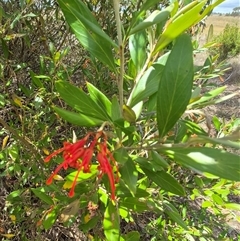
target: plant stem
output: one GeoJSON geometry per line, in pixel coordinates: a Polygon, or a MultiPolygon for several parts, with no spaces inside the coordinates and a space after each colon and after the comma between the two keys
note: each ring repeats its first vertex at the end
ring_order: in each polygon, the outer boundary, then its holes
{"type": "Polygon", "coordinates": [[[121,27],[121,23],[119,11],[120,6],[119,1],[120,0],[113,0],[113,4],[115,13],[115,16],[117,28],[118,41],[119,49],[120,67],[120,71],[118,81],[119,99],[120,106],[122,109],[123,105],[123,86],[124,68],[124,50],[122,36],[121,27]]]}

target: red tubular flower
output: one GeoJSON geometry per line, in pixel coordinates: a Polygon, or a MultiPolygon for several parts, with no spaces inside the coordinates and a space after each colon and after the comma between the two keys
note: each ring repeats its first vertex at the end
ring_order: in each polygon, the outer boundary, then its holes
{"type": "Polygon", "coordinates": [[[118,182],[118,169],[117,164],[114,158],[111,153],[107,148],[107,143],[105,138],[104,142],[99,145],[100,149],[100,151],[97,156],[97,159],[100,165],[99,167],[100,173],[100,178],[103,174],[107,174],[110,183],[111,193],[111,199],[114,200],[115,200],[115,191],[116,187],[115,186],[115,182],[118,182]],[[117,178],[115,180],[114,176],[114,172],[113,168],[116,167],[117,170],[116,171],[117,178]],[[113,163],[113,165],[110,164],[110,161],[114,162],[113,163]]]}
{"type": "Polygon", "coordinates": [[[64,142],[64,147],[57,150],[51,154],[47,157],[46,157],[44,161],[47,162],[48,162],[54,157],[62,152],[63,152],[63,156],[64,160],[60,165],[59,164],[51,176],[47,179],[46,184],[49,185],[51,184],[55,175],[63,168],[66,170],[68,167],[77,168],[78,168],[80,164],[78,160],[83,156],[85,151],[84,146],[86,142],[86,138],[84,138],[75,143],[64,142]]]}
{"type": "Polygon", "coordinates": [[[77,183],[77,179],[82,169],[84,173],[85,172],[90,172],[91,164],[91,160],[95,152],[97,152],[97,159],[99,163],[99,179],[103,174],[107,174],[110,183],[111,193],[111,199],[115,201],[115,182],[118,182],[118,167],[116,162],[112,154],[107,147],[107,136],[101,131],[95,133],[91,133],[87,134],[84,138],[80,140],[75,143],[64,142],[64,147],[57,150],[47,157],[45,158],[44,162],[49,162],[52,158],[61,153],[63,153],[63,157],[64,161],[59,165],[57,167],[50,177],[47,179],[46,183],[47,185],[51,184],[54,177],[63,167],[65,170],[70,167],[78,170],[75,176],[69,193],[69,197],[74,196],[74,190],[77,183]],[[116,173],[117,179],[114,178],[114,169],[116,166],[116,173]]]}
{"type": "Polygon", "coordinates": [[[110,181],[111,193],[111,199],[114,200],[115,200],[115,184],[113,172],[112,168],[106,156],[104,156],[104,154],[100,152],[100,153],[97,154],[97,160],[98,160],[100,165],[99,167],[100,173],[100,177],[104,174],[106,173],[108,175],[109,183],[110,181]]]}
{"type": "Polygon", "coordinates": [[[90,162],[92,158],[93,153],[93,149],[87,149],[84,154],[82,158],[82,162],[79,167],[76,175],[74,178],[74,179],[71,189],[69,193],[69,197],[73,197],[74,195],[74,190],[77,183],[77,181],[79,174],[83,168],[84,173],[85,172],[90,172],[90,162]]]}

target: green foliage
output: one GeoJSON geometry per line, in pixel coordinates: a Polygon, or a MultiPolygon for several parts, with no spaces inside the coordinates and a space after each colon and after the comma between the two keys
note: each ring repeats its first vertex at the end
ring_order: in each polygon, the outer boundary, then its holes
{"type": "MultiPolygon", "coordinates": [[[[123,1],[120,7],[118,1],[108,2],[71,0],[67,1],[58,0],[58,5],[46,0],[38,4],[31,1],[3,1],[1,9],[1,35],[0,76],[2,81],[0,99],[0,122],[3,127],[0,132],[3,137],[0,158],[1,175],[8,194],[3,209],[5,215],[15,217],[16,228],[9,225],[6,230],[17,230],[21,235],[20,240],[32,240],[28,233],[34,232],[39,240],[44,240],[43,230],[54,229],[56,224],[63,223],[65,229],[73,225],[86,235],[95,240],[161,240],[215,240],[216,217],[224,223],[224,216],[220,211],[230,209],[239,210],[239,204],[230,201],[230,195],[239,195],[239,158],[232,148],[239,148],[239,118],[226,123],[216,116],[212,120],[216,135],[210,137],[205,129],[209,127],[207,118],[201,108],[221,102],[236,95],[235,93],[225,97],[219,97],[226,87],[216,88],[208,83],[208,79],[221,75],[224,71],[215,56],[209,56],[202,66],[194,66],[193,59],[194,48],[191,36],[186,33],[189,27],[197,23],[222,1],[190,1],[169,3],[156,1],[123,1]],[[96,140],[98,144],[92,155],[92,161],[81,170],[85,156],[79,155],[80,150],[88,151],[96,140]],[[66,162],[50,186],[45,181],[57,164],[60,168],[64,158],[66,162]],[[89,133],[105,133],[95,140],[93,135],[86,139],[84,146],[79,149],[77,139],[81,139],[89,133]],[[44,164],[43,159],[55,149],[63,153],[62,157],[53,157],[50,163],[44,164]],[[66,194],[76,180],[75,195],[71,200],[66,194]],[[68,142],[76,143],[77,149],[70,153],[68,142]],[[197,200],[202,200],[197,208],[190,205],[197,200]],[[119,170],[120,177],[111,179],[111,173],[117,174],[119,170]],[[129,230],[121,227],[134,224],[138,224],[129,230]],[[108,194],[113,188],[117,199],[108,194]],[[35,224],[27,229],[23,223],[35,224]],[[100,159],[96,153],[102,154],[106,159],[100,159]],[[141,220],[149,221],[147,225],[142,225],[141,220]]],[[[226,233],[222,232],[216,238],[226,238],[226,233]]]]}
{"type": "Polygon", "coordinates": [[[235,56],[239,54],[240,52],[240,30],[238,26],[236,25],[231,25],[227,24],[224,29],[222,33],[221,33],[217,36],[215,36],[214,40],[216,44],[215,45],[214,47],[210,49],[211,53],[215,54],[219,54],[219,61],[221,61],[226,59],[229,57],[235,56]]]}

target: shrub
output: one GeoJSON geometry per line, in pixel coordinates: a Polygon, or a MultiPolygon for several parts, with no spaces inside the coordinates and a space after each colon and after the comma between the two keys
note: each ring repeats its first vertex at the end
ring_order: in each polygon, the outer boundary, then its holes
{"type": "Polygon", "coordinates": [[[215,37],[215,42],[218,43],[218,44],[214,46],[211,50],[212,53],[215,54],[219,54],[219,61],[221,61],[227,58],[228,57],[236,56],[239,52],[240,54],[240,41],[239,36],[240,32],[239,31],[239,27],[236,25],[230,26],[228,23],[221,34],[215,37]]]}

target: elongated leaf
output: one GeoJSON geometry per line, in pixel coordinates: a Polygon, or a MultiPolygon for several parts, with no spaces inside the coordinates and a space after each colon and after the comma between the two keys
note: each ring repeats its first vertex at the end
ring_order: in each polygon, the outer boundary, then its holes
{"type": "Polygon", "coordinates": [[[105,235],[107,239],[105,240],[109,240],[118,241],[120,236],[120,222],[116,206],[114,206],[112,202],[109,202],[104,214],[103,226],[104,232],[105,235]]]}
{"type": "Polygon", "coordinates": [[[137,13],[133,14],[133,17],[131,19],[131,23],[127,32],[128,34],[132,29],[132,27],[136,25],[138,20],[143,16],[146,12],[147,11],[153,6],[154,6],[154,5],[159,3],[159,0],[152,0],[150,1],[146,1],[142,4],[140,9],[137,13]]]}
{"type": "MultiPolygon", "coordinates": [[[[90,172],[88,173],[83,172],[83,170],[81,171],[79,175],[78,174],[77,182],[79,182],[79,183],[93,178],[96,177],[98,172],[97,165],[92,165],[90,169],[90,172]]],[[[77,171],[73,171],[75,172],[71,172],[66,178],[68,181],[72,181],[73,182],[77,173],[77,171]]]]}
{"type": "Polygon", "coordinates": [[[99,106],[100,107],[104,110],[106,110],[106,111],[110,119],[111,113],[111,109],[112,105],[109,99],[99,90],[94,86],[91,83],[87,82],[87,86],[91,99],[95,101],[99,106]]]}
{"type": "Polygon", "coordinates": [[[158,203],[152,199],[148,197],[144,198],[130,197],[126,197],[128,198],[123,198],[120,203],[120,208],[126,209],[125,208],[133,210],[139,213],[143,212],[150,209],[153,211],[153,210],[156,212],[162,212],[162,210],[158,203]]]}
{"type": "Polygon", "coordinates": [[[139,102],[146,98],[156,91],[156,87],[153,89],[152,87],[151,89],[147,88],[147,84],[148,84],[150,80],[154,83],[157,84],[160,78],[161,72],[163,70],[163,66],[159,64],[155,64],[157,65],[151,67],[146,71],[144,75],[140,80],[135,86],[128,101],[128,105],[131,107],[132,107],[139,102]]]}
{"type": "Polygon", "coordinates": [[[40,188],[33,189],[35,188],[31,188],[31,191],[40,199],[46,203],[50,205],[53,205],[54,203],[51,197],[47,195],[44,191],[39,189],[40,188]]]}
{"type": "Polygon", "coordinates": [[[115,69],[114,58],[112,52],[111,46],[118,47],[111,39],[108,35],[104,33],[91,13],[87,7],[82,1],[78,0],[58,0],[59,5],[63,12],[66,20],[72,29],[80,43],[95,57],[107,65],[114,71],[115,69]]]}
{"type": "Polygon", "coordinates": [[[56,84],[57,91],[58,91],[60,95],[68,105],[85,115],[99,119],[105,121],[109,120],[109,116],[107,115],[106,110],[103,109],[99,106],[83,91],[81,89],[74,86],[67,82],[63,81],[57,81],[56,84]]]}
{"type": "Polygon", "coordinates": [[[132,193],[136,193],[137,182],[138,178],[138,173],[134,164],[132,160],[130,159],[128,159],[125,163],[120,169],[121,177],[122,179],[128,187],[132,193]]]}
{"type": "Polygon", "coordinates": [[[139,232],[135,231],[132,231],[128,233],[125,235],[125,241],[139,241],[140,240],[140,236],[139,232]]]}
{"type": "Polygon", "coordinates": [[[143,31],[142,31],[130,36],[129,41],[129,49],[131,58],[136,68],[137,72],[139,72],[143,66],[147,56],[147,48],[146,50],[147,42],[147,37],[145,32],[143,31]]]}
{"type": "Polygon", "coordinates": [[[121,119],[122,117],[121,109],[117,98],[114,94],[112,101],[111,116],[112,120],[115,121],[121,119]]]}
{"type": "Polygon", "coordinates": [[[192,169],[201,173],[209,173],[219,177],[227,179],[236,181],[240,181],[240,163],[239,156],[231,153],[229,153],[223,150],[204,147],[194,147],[190,148],[171,148],[171,150],[160,150],[162,151],[177,162],[186,166],[192,169]]]}
{"type": "Polygon", "coordinates": [[[53,225],[55,222],[57,218],[58,213],[57,213],[56,209],[53,209],[52,211],[47,214],[43,221],[43,223],[42,223],[44,228],[46,229],[50,229],[53,225]]]}
{"type": "Polygon", "coordinates": [[[193,82],[193,68],[192,45],[191,40],[189,36],[184,34],[177,39],[175,44],[169,56],[166,64],[162,74],[161,80],[158,87],[157,100],[157,120],[158,124],[159,136],[162,137],[172,128],[184,112],[188,104],[191,97],[192,86],[193,82]]]}
{"type": "Polygon", "coordinates": [[[196,0],[187,5],[183,8],[174,16],[169,20],[167,25],[157,44],[153,53],[154,55],[165,47],[173,40],[187,29],[193,25],[197,23],[202,19],[217,5],[224,1],[225,0],[218,0],[216,1],[212,4],[208,4],[207,8],[205,6],[208,2],[208,0],[198,1],[196,0]]]}
{"type": "Polygon", "coordinates": [[[53,108],[57,114],[65,120],[75,125],[87,127],[98,126],[102,124],[104,122],[101,120],[95,119],[95,118],[84,115],[80,113],[77,113],[65,110],[61,108],[57,107],[54,106],[53,108]]]}
{"type": "Polygon", "coordinates": [[[130,32],[130,34],[133,34],[139,31],[141,31],[155,24],[161,23],[162,22],[166,22],[170,14],[170,13],[174,7],[174,4],[171,4],[170,6],[163,10],[162,11],[156,10],[149,15],[146,19],[134,27],[130,32]]]}
{"type": "Polygon", "coordinates": [[[236,203],[225,203],[224,206],[225,208],[235,210],[240,211],[240,204],[236,203]]]}
{"type": "Polygon", "coordinates": [[[170,203],[166,201],[164,201],[164,212],[167,213],[170,218],[177,223],[186,230],[188,230],[188,228],[184,221],[182,220],[181,216],[176,208],[170,203]]]}
{"type": "Polygon", "coordinates": [[[142,169],[144,172],[148,177],[150,179],[166,191],[168,191],[181,196],[185,195],[185,192],[183,188],[174,177],[164,171],[156,171],[158,172],[151,171],[147,169],[142,169]]]}
{"type": "Polygon", "coordinates": [[[211,138],[207,136],[200,136],[198,137],[202,139],[206,142],[215,144],[219,144],[225,146],[231,147],[233,148],[240,149],[240,142],[236,142],[238,138],[239,140],[240,138],[240,133],[238,132],[236,136],[236,139],[234,140],[231,135],[230,137],[229,135],[229,139],[227,139],[228,137],[227,135],[225,138],[211,138]]]}
{"type": "Polygon", "coordinates": [[[165,168],[166,170],[169,166],[169,165],[165,159],[160,155],[156,152],[155,151],[151,151],[152,161],[155,165],[160,165],[158,166],[165,168]]]}
{"type": "Polygon", "coordinates": [[[100,219],[100,216],[95,216],[91,218],[88,222],[84,223],[82,223],[79,227],[79,228],[82,232],[87,233],[87,232],[95,227],[96,227],[96,226],[100,219]]]}
{"type": "Polygon", "coordinates": [[[152,159],[153,160],[146,159],[148,158],[139,157],[134,160],[139,164],[141,168],[147,169],[154,172],[158,171],[162,171],[163,170],[163,166],[158,163],[152,159]]]}
{"type": "Polygon", "coordinates": [[[212,99],[221,93],[225,90],[227,86],[224,86],[220,87],[216,89],[210,91],[206,93],[200,98],[199,98],[194,102],[192,102],[192,103],[188,105],[188,109],[189,108],[194,105],[209,101],[210,100],[212,99]]]}
{"type": "Polygon", "coordinates": [[[134,87],[128,100],[128,105],[131,107],[135,106],[136,104],[152,95],[157,92],[157,90],[156,86],[158,86],[166,60],[168,56],[169,55],[162,56],[162,59],[160,60],[148,69],[143,76],[134,87]]]}

